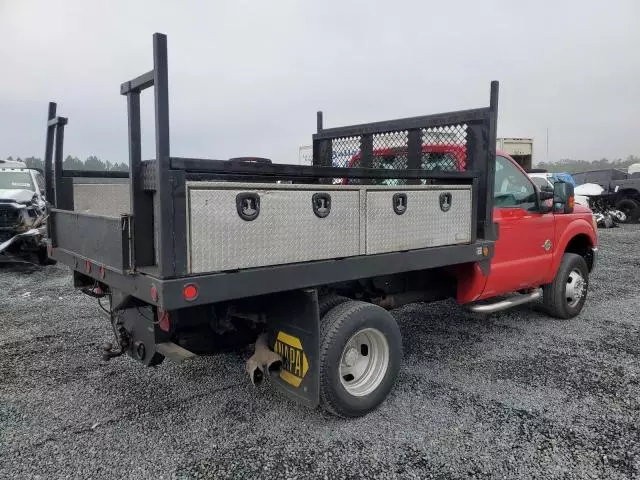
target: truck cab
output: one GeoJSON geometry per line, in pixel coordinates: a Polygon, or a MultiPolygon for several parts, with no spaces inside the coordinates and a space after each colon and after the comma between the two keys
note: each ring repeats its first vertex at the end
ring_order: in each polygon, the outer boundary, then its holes
{"type": "Polygon", "coordinates": [[[497,226],[498,233],[490,274],[486,277],[478,272],[472,273],[473,280],[462,282],[458,292],[458,302],[465,303],[479,301],[516,292],[526,292],[541,287],[550,289],[569,253],[573,263],[580,264],[580,259],[584,260],[587,271],[574,265],[565,281],[570,284],[577,283],[578,287],[567,286],[569,302],[559,306],[565,316],[572,316],[582,304],[586,290],[587,275],[594,267],[598,249],[597,227],[590,209],[575,202],[574,194],[569,195],[568,204],[560,208],[554,203],[559,191],[570,187],[564,181],[554,184],[555,193],[549,193],[538,188],[516,161],[503,151],[496,150],[493,219],[497,226]]]}

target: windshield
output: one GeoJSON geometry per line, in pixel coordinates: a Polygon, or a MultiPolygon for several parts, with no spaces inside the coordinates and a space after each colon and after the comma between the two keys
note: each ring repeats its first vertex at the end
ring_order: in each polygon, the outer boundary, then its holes
{"type": "Polygon", "coordinates": [[[8,171],[0,171],[0,190],[4,189],[11,190],[15,189],[18,190],[28,190],[35,191],[32,181],[30,173],[26,172],[8,171]]]}

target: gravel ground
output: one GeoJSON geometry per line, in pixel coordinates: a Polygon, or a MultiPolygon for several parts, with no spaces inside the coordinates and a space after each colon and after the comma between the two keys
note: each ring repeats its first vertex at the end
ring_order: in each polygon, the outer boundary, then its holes
{"type": "Polygon", "coordinates": [[[36,268],[22,265],[0,265],[0,478],[165,478],[178,479],[207,478],[640,478],[640,297],[637,292],[640,275],[640,225],[601,231],[601,261],[592,279],[588,302],[581,316],[571,321],[552,320],[526,307],[484,319],[467,315],[450,302],[408,306],[394,312],[404,334],[405,358],[396,390],[377,411],[359,420],[343,421],[293,404],[269,387],[254,390],[248,383],[240,355],[204,357],[179,367],[168,362],[150,370],[125,357],[103,364],[96,348],[111,337],[107,321],[93,300],[73,291],[69,272],[63,267],[36,268]]]}

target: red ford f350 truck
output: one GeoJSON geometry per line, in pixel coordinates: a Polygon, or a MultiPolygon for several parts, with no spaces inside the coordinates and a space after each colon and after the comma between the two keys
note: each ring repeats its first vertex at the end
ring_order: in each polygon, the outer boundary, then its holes
{"type": "Polygon", "coordinates": [[[63,131],[68,119],[56,116],[56,104],[49,105],[45,161],[47,196],[55,203],[49,218],[49,257],[72,267],[75,288],[107,302],[116,341],[103,345],[104,359],[126,354],[147,366],[158,365],[166,358],[176,361],[255,343],[255,354],[246,362],[250,380],[257,384],[266,377],[293,399],[344,417],[362,416],[378,406],[392,390],[402,361],[402,339],[397,323],[388,310],[404,304],[453,298],[471,312],[496,312],[517,305],[539,303],[550,316],[567,320],[579,314],[587,297],[589,274],[596,262],[597,232],[590,210],[575,204],[571,184],[556,182],[553,193],[539,191],[512,158],[496,149],[498,83],[492,81],[489,107],[336,128],[325,128],[319,111],[317,133],[313,135],[313,166],[278,164],[257,157],[222,160],[177,157],[170,154],[166,37],[155,33],[153,70],[120,85],[128,108],[129,173],[62,170],[63,131]],[[140,92],[154,87],[156,159],[141,161],[140,92]],[[105,181],[82,184],[82,178],[101,175],[105,181]],[[337,158],[352,158],[343,165],[332,162],[337,158]]]}

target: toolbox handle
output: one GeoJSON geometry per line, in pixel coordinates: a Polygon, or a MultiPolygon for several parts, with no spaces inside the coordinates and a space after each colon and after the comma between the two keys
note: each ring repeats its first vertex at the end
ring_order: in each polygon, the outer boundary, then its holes
{"type": "Polygon", "coordinates": [[[319,218],[326,218],[329,214],[331,210],[331,197],[329,193],[323,192],[313,194],[312,199],[312,206],[314,214],[319,218]]]}
{"type": "Polygon", "coordinates": [[[407,193],[395,193],[392,198],[392,203],[394,212],[398,215],[401,215],[405,213],[407,209],[407,193]]]}
{"type": "Polygon", "coordinates": [[[259,216],[260,210],[260,197],[257,193],[251,192],[241,192],[236,195],[236,206],[238,214],[244,221],[253,221],[259,216]]]}

